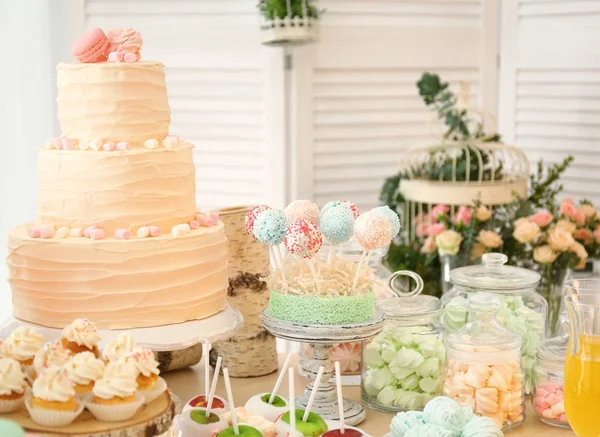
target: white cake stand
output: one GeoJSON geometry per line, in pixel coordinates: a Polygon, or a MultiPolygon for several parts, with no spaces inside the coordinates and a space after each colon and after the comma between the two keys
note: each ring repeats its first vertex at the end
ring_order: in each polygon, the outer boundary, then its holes
{"type": "MultiPolygon", "coordinates": [[[[104,344],[116,338],[122,332],[130,332],[138,345],[156,351],[173,351],[185,349],[207,340],[213,343],[217,341],[229,338],[239,329],[243,326],[243,317],[238,310],[227,304],[227,308],[217,314],[205,319],[189,321],[178,324],[153,327],[116,330],[98,330],[104,344]]],[[[61,338],[62,329],[50,328],[22,321],[11,315],[0,327],[0,338],[6,339],[14,329],[25,324],[35,327],[41,331],[46,341],[53,341],[61,338]]]]}
{"type": "MultiPolygon", "coordinates": [[[[296,399],[296,405],[301,408],[306,408],[320,366],[324,366],[324,373],[311,410],[326,420],[339,420],[339,412],[335,385],[329,381],[334,372],[329,353],[333,346],[340,343],[363,341],[374,337],[382,331],[384,319],[382,315],[376,311],[372,320],[362,323],[343,325],[315,325],[295,323],[271,317],[266,309],[260,313],[261,321],[266,330],[278,338],[309,344],[313,350],[313,357],[305,367],[307,376],[311,381],[305,388],[304,396],[296,399]]],[[[358,402],[344,398],[344,415],[345,423],[349,425],[357,425],[366,419],[366,412],[363,406],[358,402]]]]}

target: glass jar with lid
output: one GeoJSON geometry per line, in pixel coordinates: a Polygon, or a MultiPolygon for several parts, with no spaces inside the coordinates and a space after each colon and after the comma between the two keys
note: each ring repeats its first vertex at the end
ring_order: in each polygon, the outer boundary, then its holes
{"type": "Polygon", "coordinates": [[[570,335],[569,334],[569,321],[568,316],[566,312],[560,315],[559,321],[562,328],[557,336],[542,341],[539,348],[537,363],[535,367],[535,382],[533,390],[532,401],[535,412],[543,422],[557,427],[570,428],[565,412],[564,399],[564,368],[570,335]]]}
{"type": "Polygon", "coordinates": [[[444,328],[450,332],[459,329],[467,323],[467,299],[472,293],[484,291],[497,295],[501,303],[501,308],[498,314],[498,321],[507,328],[521,335],[523,340],[522,352],[523,356],[523,365],[526,375],[525,388],[526,394],[531,394],[533,386],[533,369],[536,361],[539,345],[544,335],[548,304],[543,297],[536,291],[536,287],[540,280],[540,274],[527,269],[505,265],[508,259],[506,255],[497,253],[483,254],[481,265],[468,266],[455,269],[450,272],[450,277],[454,287],[446,294],[441,297],[444,308],[442,319],[444,328]]]}
{"type": "Polygon", "coordinates": [[[423,282],[420,276],[415,273],[407,271],[398,271],[389,278],[389,286],[398,296],[377,302],[376,307],[385,316],[385,324],[382,332],[363,347],[362,372],[362,400],[372,408],[387,412],[394,412],[412,410],[422,410],[428,401],[441,394],[441,376],[445,361],[445,350],[441,336],[443,330],[440,323],[440,317],[442,312],[441,301],[433,296],[419,295],[423,288],[423,282]],[[401,276],[407,276],[416,282],[416,287],[411,291],[405,291],[397,286],[402,280],[401,276]]]}
{"type": "Polygon", "coordinates": [[[470,295],[467,299],[468,322],[461,328],[446,336],[447,363],[444,374],[443,391],[444,395],[453,399],[462,405],[472,406],[474,414],[491,418],[505,431],[515,428],[524,422],[525,414],[524,375],[521,365],[521,353],[522,339],[520,335],[505,328],[496,320],[503,305],[498,297],[490,293],[481,292],[470,295]]]}

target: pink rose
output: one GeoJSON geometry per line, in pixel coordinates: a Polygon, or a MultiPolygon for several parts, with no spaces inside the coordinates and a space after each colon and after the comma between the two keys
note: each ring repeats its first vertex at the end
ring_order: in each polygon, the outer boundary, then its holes
{"type": "Polygon", "coordinates": [[[442,232],[446,230],[446,226],[442,223],[438,223],[431,225],[429,228],[429,235],[433,236],[437,236],[438,235],[442,232]]]}
{"type": "Polygon", "coordinates": [[[470,224],[472,219],[472,214],[471,209],[465,206],[460,206],[458,211],[454,217],[454,223],[457,224],[462,224],[466,226],[470,224]]]}
{"type": "Polygon", "coordinates": [[[598,224],[595,229],[593,233],[595,241],[598,244],[600,244],[600,224],[598,224]]]}
{"type": "Polygon", "coordinates": [[[560,204],[560,206],[559,210],[562,215],[568,217],[568,218],[572,218],[577,210],[575,206],[571,203],[566,202],[566,200],[560,204]]]}
{"type": "Polygon", "coordinates": [[[574,242],[568,249],[569,252],[572,252],[576,254],[579,259],[579,262],[575,267],[576,270],[580,270],[584,268],[585,268],[586,261],[588,256],[588,254],[585,248],[582,244],[578,242],[574,242]]]}
{"type": "Polygon", "coordinates": [[[551,229],[548,233],[548,242],[552,249],[556,251],[563,252],[568,250],[569,248],[575,241],[571,233],[556,227],[551,229]]]}
{"type": "Polygon", "coordinates": [[[437,245],[434,236],[430,236],[428,237],[427,237],[423,244],[424,245],[420,248],[421,253],[430,254],[434,254],[437,249],[437,245]]]}
{"type": "Polygon", "coordinates": [[[415,231],[415,235],[420,238],[422,238],[428,236],[429,232],[429,225],[426,223],[418,223],[416,226],[415,231]]]}
{"type": "Polygon", "coordinates": [[[434,206],[431,211],[431,216],[437,220],[439,217],[448,214],[449,210],[450,210],[449,206],[443,204],[439,204],[439,205],[434,206]]]}
{"type": "Polygon", "coordinates": [[[427,215],[423,213],[416,215],[413,219],[413,223],[416,225],[423,223],[427,221],[427,215]]]}
{"type": "Polygon", "coordinates": [[[541,210],[534,214],[531,218],[531,220],[537,224],[538,226],[542,228],[547,226],[551,223],[553,219],[553,215],[549,212],[545,210],[541,210]]]}
{"type": "Polygon", "coordinates": [[[487,248],[494,249],[500,247],[503,243],[501,236],[497,232],[489,230],[481,230],[478,235],[477,241],[487,248]]]}
{"type": "Polygon", "coordinates": [[[571,197],[566,197],[563,201],[563,203],[572,204],[574,203],[573,198],[571,197]]]}
{"type": "Polygon", "coordinates": [[[577,240],[583,241],[583,245],[587,245],[591,244],[594,240],[594,236],[591,230],[590,230],[586,228],[577,228],[573,233],[573,237],[577,240]]]}
{"type": "Polygon", "coordinates": [[[586,218],[585,214],[584,213],[581,209],[576,209],[572,217],[572,220],[576,222],[579,226],[583,226],[585,224],[586,218]]]}
{"type": "Polygon", "coordinates": [[[584,204],[580,206],[580,211],[582,211],[586,218],[592,218],[596,216],[597,212],[595,208],[592,205],[588,204],[584,204]]]}

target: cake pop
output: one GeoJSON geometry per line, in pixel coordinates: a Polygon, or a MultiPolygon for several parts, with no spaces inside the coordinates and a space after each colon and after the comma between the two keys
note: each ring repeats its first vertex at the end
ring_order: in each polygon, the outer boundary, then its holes
{"type": "Polygon", "coordinates": [[[300,220],[305,220],[317,225],[319,224],[319,209],[316,204],[309,200],[296,200],[287,206],[284,211],[286,216],[291,223],[300,220]]]}
{"type": "Polygon", "coordinates": [[[348,208],[331,208],[321,215],[320,229],[325,239],[333,244],[337,244],[347,242],[352,237],[354,224],[355,220],[352,211],[348,208]]]}
{"type": "Polygon", "coordinates": [[[249,210],[245,218],[245,222],[244,227],[246,233],[250,235],[254,238],[254,226],[256,217],[263,211],[271,209],[268,205],[257,205],[249,210]]]}
{"type": "Polygon", "coordinates": [[[398,214],[391,209],[387,206],[380,206],[372,210],[372,213],[386,218],[390,224],[391,228],[391,239],[395,238],[399,233],[401,226],[400,220],[398,214]]]}
{"type": "Polygon", "coordinates": [[[295,255],[305,258],[310,258],[322,247],[322,235],[318,228],[311,222],[306,220],[297,220],[287,227],[284,239],[284,243],[289,253],[295,255]]]}
{"type": "Polygon", "coordinates": [[[392,232],[392,226],[389,220],[385,217],[370,210],[368,213],[363,214],[356,219],[354,229],[354,236],[361,246],[366,250],[372,250],[383,247],[391,241],[393,233],[392,232]]]}
{"type": "Polygon", "coordinates": [[[268,246],[272,246],[280,244],[284,241],[285,234],[288,223],[284,212],[280,210],[268,209],[260,212],[256,217],[254,221],[253,234],[255,239],[268,246]]]}
{"type": "Polygon", "coordinates": [[[360,215],[359,208],[353,203],[347,200],[340,200],[336,201],[331,201],[325,204],[321,210],[322,215],[332,208],[342,207],[349,208],[352,212],[355,219],[360,215]]]}

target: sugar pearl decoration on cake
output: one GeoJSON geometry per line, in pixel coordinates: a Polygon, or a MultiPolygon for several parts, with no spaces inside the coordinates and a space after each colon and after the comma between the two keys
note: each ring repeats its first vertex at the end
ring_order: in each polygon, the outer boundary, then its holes
{"type": "Polygon", "coordinates": [[[40,226],[40,238],[44,239],[53,238],[55,234],[55,227],[49,224],[44,224],[40,226]]]}
{"type": "Polygon", "coordinates": [[[68,138],[63,137],[59,140],[61,140],[62,149],[65,150],[73,150],[74,148],[73,142],[72,140],[68,138]]]}
{"type": "Polygon", "coordinates": [[[256,218],[262,211],[267,210],[272,208],[266,205],[256,205],[248,211],[247,216],[246,214],[244,228],[247,234],[251,235],[254,239],[254,225],[256,218]]]}
{"type": "Polygon", "coordinates": [[[168,135],[163,141],[163,147],[170,149],[177,148],[179,145],[180,140],[178,136],[174,135],[168,135]]]}
{"type": "Polygon", "coordinates": [[[81,228],[73,228],[69,230],[69,237],[81,237],[85,236],[83,234],[84,230],[81,228]]]}
{"type": "Polygon", "coordinates": [[[105,231],[101,229],[92,229],[90,232],[90,234],[89,238],[92,240],[97,240],[104,239],[105,237],[105,231]]]}
{"type": "Polygon", "coordinates": [[[317,225],[319,224],[320,214],[319,208],[316,204],[309,200],[296,200],[288,205],[285,209],[284,212],[289,222],[293,223],[299,220],[305,220],[314,224],[317,225]]]}
{"type": "Polygon", "coordinates": [[[121,151],[123,151],[128,150],[130,146],[129,143],[125,142],[118,142],[116,145],[116,150],[121,151]]]}
{"type": "Polygon", "coordinates": [[[91,232],[93,230],[98,229],[100,228],[96,225],[92,225],[87,227],[86,227],[83,232],[83,234],[86,238],[90,238],[91,232]]]}
{"type": "Polygon", "coordinates": [[[78,144],[78,148],[81,150],[88,150],[90,147],[90,143],[86,141],[80,141],[78,144]]]}
{"type": "MultiPolygon", "coordinates": [[[[217,213],[213,212],[197,212],[195,219],[199,226],[204,227],[209,227],[217,225],[219,221],[219,217],[217,213]]],[[[191,222],[190,225],[191,227],[191,222]]]]}

